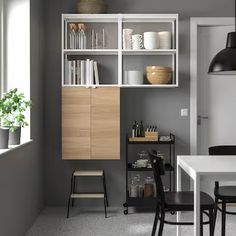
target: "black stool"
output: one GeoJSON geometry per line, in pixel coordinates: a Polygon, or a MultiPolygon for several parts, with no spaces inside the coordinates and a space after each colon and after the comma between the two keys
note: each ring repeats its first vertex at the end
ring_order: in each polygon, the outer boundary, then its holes
{"type": "Polygon", "coordinates": [[[72,174],[71,179],[71,188],[68,203],[67,214],[67,218],[69,218],[70,202],[72,202],[72,207],[74,206],[74,199],[80,198],[81,199],[87,199],[91,198],[98,199],[104,199],[104,206],[105,218],[107,218],[107,212],[106,207],[108,207],[108,203],[106,187],[105,174],[104,170],[86,171],[75,170],[72,174]],[[76,178],[78,177],[101,177],[103,181],[103,192],[101,193],[85,193],[75,192],[76,178]]]}

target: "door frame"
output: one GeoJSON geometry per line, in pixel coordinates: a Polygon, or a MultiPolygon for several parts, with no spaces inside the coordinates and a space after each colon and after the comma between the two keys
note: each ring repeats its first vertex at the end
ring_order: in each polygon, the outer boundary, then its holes
{"type": "MultiPolygon", "coordinates": [[[[233,17],[194,17],[190,18],[190,52],[190,151],[191,155],[197,155],[197,86],[198,88],[197,79],[197,58],[198,54],[197,53],[198,49],[197,44],[198,46],[198,31],[199,27],[216,26],[233,26],[235,25],[235,21],[233,17]]],[[[226,40],[226,36],[225,34],[225,38],[226,40]]]]}

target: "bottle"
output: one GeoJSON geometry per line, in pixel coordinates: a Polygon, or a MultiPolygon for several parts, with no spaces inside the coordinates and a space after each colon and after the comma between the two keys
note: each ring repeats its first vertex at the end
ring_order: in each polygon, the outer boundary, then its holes
{"type": "Polygon", "coordinates": [[[136,128],[137,124],[136,126],[136,121],[134,121],[132,127],[132,136],[131,134],[132,138],[136,137],[136,128]]]}
{"type": "Polygon", "coordinates": [[[136,137],[140,137],[140,126],[138,122],[136,124],[136,137]]]}
{"type": "Polygon", "coordinates": [[[144,131],[143,121],[141,121],[140,124],[140,137],[144,137],[145,136],[144,131]]]}

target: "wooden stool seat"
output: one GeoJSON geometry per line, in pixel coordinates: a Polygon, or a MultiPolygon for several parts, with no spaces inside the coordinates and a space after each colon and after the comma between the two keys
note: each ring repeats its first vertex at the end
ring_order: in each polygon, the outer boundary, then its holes
{"type": "Polygon", "coordinates": [[[69,196],[67,212],[67,218],[69,218],[70,201],[71,203],[72,201],[72,208],[74,205],[74,200],[77,199],[104,199],[104,204],[105,218],[107,218],[107,214],[106,207],[108,207],[108,203],[106,187],[105,174],[104,170],[90,170],[86,171],[82,170],[74,170],[71,176],[71,188],[69,196]],[[95,193],[91,192],[87,193],[83,192],[76,192],[76,181],[78,178],[79,177],[98,177],[102,178],[103,182],[103,192],[97,192],[95,193]]]}
{"type": "Polygon", "coordinates": [[[71,194],[71,198],[104,198],[104,194],[102,193],[98,194],[100,193],[82,193],[78,194],[71,194]]]}
{"type": "Polygon", "coordinates": [[[73,175],[76,176],[103,176],[103,170],[87,171],[75,170],[77,171],[74,171],[73,175]]]}

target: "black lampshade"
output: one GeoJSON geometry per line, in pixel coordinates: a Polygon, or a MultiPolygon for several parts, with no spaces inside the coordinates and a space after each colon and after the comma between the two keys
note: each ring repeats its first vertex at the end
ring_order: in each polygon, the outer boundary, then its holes
{"type": "Polygon", "coordinates": [[[213,74],[233,75],[236,74],[236,32],[229,32],[227,38],[226,48],[220,51],[213,59],[209,67],[209,69],[208,73],[213,74]]]}

